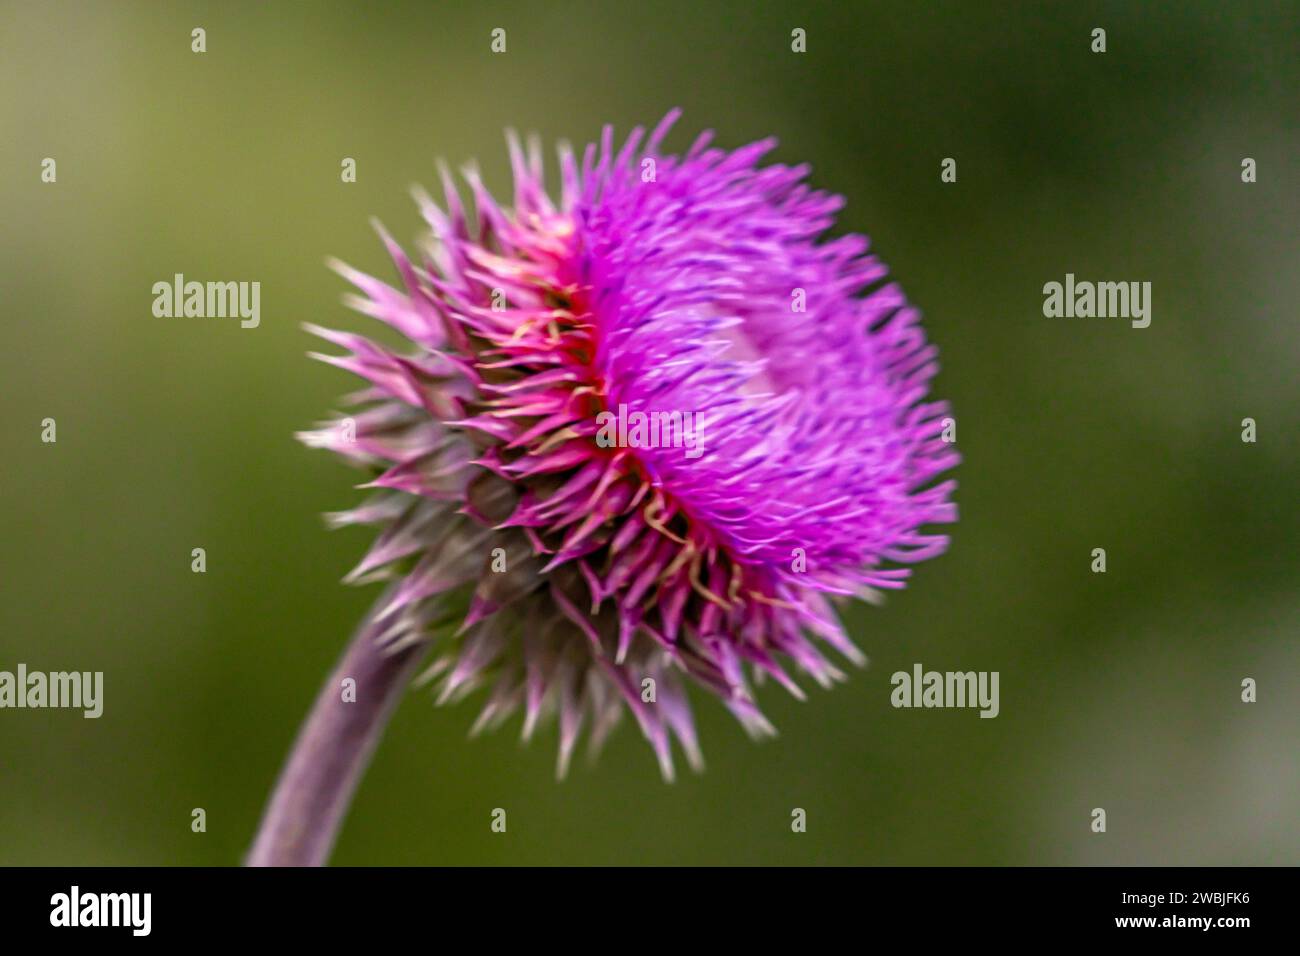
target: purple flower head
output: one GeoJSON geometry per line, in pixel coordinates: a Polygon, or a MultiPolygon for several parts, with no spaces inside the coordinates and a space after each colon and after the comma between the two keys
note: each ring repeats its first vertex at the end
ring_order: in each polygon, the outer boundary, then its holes
{"type": "Polygon", "coordinates": [[[522,711],[525,738],[547,715],[558,717],[561,775],[585,727],[595,751],[628,709],[671,778],[673,736],[693,767],[701,763],[685,686],[692,682],[715,693],[753,735],[773,732],[755,704],[751,685],[766,675],[802,697],[790,670],[827,685],[842,676],[821,648],[861,663],[831,604],[903,585],[910,563],[941,553],[948,539],[923,528],[956,520],[952,481],[935,481],[959,459],[941,436],[947,404],[924,400],[937,364],[913,310],[859,235],[821,241],[843,200],[806,186],[807,166],[757,165],[775,143],[769,139],[732,152],[711,148],[707,132],[680,158],[659,152],[674,111],[644,140],[639,128],[617,149],[610,128],[577,159],[562,147],[558,204],[544,190],[540,146],[510,140],[515,192],[510,210],[497,205],[472,169],[464,172],[476,211],[471,221],[446,170],[444,207],[419,196],[434,242],[416,264],[381,230],[402,280],[397,288],[341,265],[337,267],[362,292],[350,302],[411,340],[410,354],[397,354],[360,336],[311,328],[351,354],[323,358],[368,380],[351,414],[300,437],[374,471],[372,499],[332,523],[378,525],[382,532],[349,581],[390,580],[370,622],[379,640],[398,647],[431,640],[440,702],[487,690],[480,728],[522,711]]]}

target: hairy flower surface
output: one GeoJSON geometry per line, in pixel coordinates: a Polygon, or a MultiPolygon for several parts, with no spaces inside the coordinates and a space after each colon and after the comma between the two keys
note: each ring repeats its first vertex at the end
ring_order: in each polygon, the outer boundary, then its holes
{"type": "Polygon", "coordinates": [[[558,204],[545,189],[539,145],[509,137],[515,192],[509,210],[496,204],[473,169],[465,170],[473,216],[444,168],[444,205],[417,196],[434,238],[421,262],[414,262],[380,229],[402,281],[397,288],[337,263],[359,292],[349,303],[399,331],[414,347],[401,354],[356,335],[308,327],[350,354],[320,357],[368,380],[365,390],[348,397],[354,411],[299,437],[373,471],[374,497],[331,523],[376,525],[383,530],[349,581],[390,580],[370,623],[382,641],[396,645],[433,639],[440,702],[487,690],[478,729],[522,711],[525,738],[548,715],[558,718],[561,775],[585,727],[594,753],[627,708],[671,778],[674,738],[693,767],[702,764],[685,687],[692,682],[716,694],[754,736],[773,732],[754,702],[752,686],[768,676],[802,698],[791,671],[828,685],[842,676],[821,647],[862,664],[831,604],[903,586],[909,564],[942,552],[948,539],[923,527],[955,521],[954,481],[936,479],[958,460],[941,435],[947,403],[925,401],[937,364],[913,310],[859,235],[822,241],[843,200],[806,186],[807,166],[757,165],[775,143],[769,139],[729,152],[711,147],[707,132],[681,157],[659,152],[673,112],[646,138],[639,128],[618,148],[610,128],[578,158],[561,146],[558,204]],[[675,440],[601,441],[601,414],[621,411],[629,419],[695,424],[695,449],[675,440]]]}

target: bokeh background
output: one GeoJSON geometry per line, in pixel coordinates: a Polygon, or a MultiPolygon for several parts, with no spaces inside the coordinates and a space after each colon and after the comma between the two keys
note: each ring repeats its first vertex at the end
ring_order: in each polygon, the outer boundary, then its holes
{"type": "Polygon", "coordinates": [[[854,609],[849,629],[873,661],[845,685],[798,704],[770,685],[761,699],[782,736],[755,746],[714,702],[695,698],[709,769],[665,786],[632,723],[626,721],[598,763],[553,780],[554,731],[524,748],[516,731],[467,741],[474,708],[436,709],[426,692],[405,699],[361,789],[335,855],[337,864],[1293,864],[1300,860],[1300,580],[1297,183],[1300,20],[1295,3],[771,3],[658,0],[652,3],[0,3],[0,669],[104,670],[106,710],[97,722],[68,711],[0,711],[0,864],[231,864],[240,861],[299,720],[373,594],[338,584],[369,541],[366,531],[326,532],[318,514],[355,503],[354,473],[290,437],[328,411],[351,378],[308,359],[303,321],[374,330],[338,302],[345,284],[323,266],[329,254],[389,278],[393,273],[367,219],[376,214],[405,243],[421,234],[408,185],[435,182],[434,159],[479,160],[491,188],[506,188],[505,126],[586,143],[609,121],[621,132],[684,106],[673,148],[710,126],[728,147],[776,134],[780,160],[812,162],[814,182],[849,197],[841,228],[869,234],[943,349],[937,392],[955,403],[963,455],[953,547],[882,608],[854,609]],[[1000,671],[1002,715],[891,709],[889,675],[918,661],[930,669],[1000,671]],[[262,282],[262,326],[244,331],[234,320],[153,318],[151,285],[174,275],[262,282]],[[1152,281],[1153,323],[1042,317],[1042,285],[1069,272],[1088,279],[1152,281]],[[491,808],[508,809],[508,834],[489,832],[491,808]],[[940,183],[940,159],[957,158],[958,183],[940,183]],[[191,548],[207,548],[208,573],[190,573],[191,548]],[[1091,808],[1107,809],[1108,833],[1089,832],[1091,808]],[[1108,573],[1089,572],[1092,548],[1107,548],[1108,573]],[[507,29],[508,53],[489,52],[492,28],[507,29]],[[358,160],[358,182],[340,183],[342,157],[358,160]],[[57,159],[58,184],[40,182],[42,158],[57,159]],[[807,29],[808,53],[790,53],[792,28],[807,29]],[[1242,678],[1258,680],[1258,703],[1240,702],[1242,678]],[[1258,161],[1258,183],[1241,183],[1242,157],[1258,161]],[[39,441],[44,417],[57,419],[58,444],[39,441]],[[807,810],[808,833],[791,833],[791,808],[807,810]],[[1107,29],[1108,53],[1089,52],[1095,26],[1107,29]],[[206,28],[208,52],[191,53],[190,30],[206,28]],[[193,807],[207,810],[207,833],[190,832],[193,807]],[[1240,441],[1246,416],[1258,421],[1258,443],[1240,441]]]}

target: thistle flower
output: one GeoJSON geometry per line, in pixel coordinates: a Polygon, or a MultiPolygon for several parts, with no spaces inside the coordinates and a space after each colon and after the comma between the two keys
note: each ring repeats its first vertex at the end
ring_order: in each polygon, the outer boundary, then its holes
{"type": "Polygon", "coordinates": [[[417,265],[380,229],[401,278],[400,288],[335,263],[360,292],[350,303],[410,339],[413,351],[401,355],[359,336],[309,327],[351,354],[319,357],[364,378],[369,386],[349,399],[359,410],[300,437],[375,472],[370,501],[331,518],[334,525],[375,524],[382,532],[349,581],[394,580],[373,616],[378,642],[395,647],[438,636],[430,672],[443,703],[488,689],[476,730],[522,710],[525,739],[547,715],[558,716],[561,776],[585,726],[596,749],[628,709],[671,779],[673,736],[692,766],[702,763],[685,688],[691,682],[715,694],[753,736],[774,732],[756,705],[752,678],[770,677],[801,698],[792,670],[826,686],[843,676],[818,645],[863,663],[838,621],[832,601],[903,586],[908,564],[941,553],[948,540],[921,527],[955,520],[951,481],[932,481],[958,460],[940,435],[947,403],[923,401],[937,364],[913,310],[859,235],[819,242],[843,200],[805,186],[806,166],[758,165],[772,139],[726,153],[701,135],[682,158],[660,154],[674,111],[643,141],[639,128],[616,150],[611,128],[578,159],[561,146],[559,204],[545,192],[540,146],[508,137],[515,189],[510,211],[497,205],[472,167],[463,173],[477,213],[471,220],[445,167],[443,206],[416,194],[434,241],[417,265]],[[622,447],[597,440],[600,413],[617,409],[669,426],[686,417],[697,424],[695,455],[671,440],[622,447]]]}
{"type": "Polygon", "coordinates": [[[463,173],[475,211],[470,218],[445,167],[443,205],[416,193],[433,241],[416,263],[380,228],[401,280],[397,288],[336,262],[335,267],[361,291],[348,301],[411,341],[402,354],[353,334],[308,327],[349,354],[317,357],[359,375],[368,385],[347,399],[353,411],[299,437],[372,472],[370,500],[330,518],[332,525],[376,525],[379,538],[347,580],[390,582],[335,676],[360,673],[374,693],[356,717],[333,705],[329,683],[282,778],[251,862],[319,862],[333,831],[302,849],[300,815],[337,818],[408,668],[431,643],[435,660],[426,673],[442,703],[486,691],[476,730],[521,712],[525,739],[547,717],[558,718],[561,776],[585,727],[594,752],[628,710],[653,748],[665,778],[673,777],[673,737],[691,765],[703,763],[686,694],[689,683],[710,691],[756,736],[774,732],[756,705],[753,687],[768,677],[802,698],[797,675],[827,686],[843,676],[824,648],[860,665],[865,659],[845,634],[832,604],[903,586],[910,564],[942,552],[948,540],[924,527],[956,520],[952,480],[936,481],[958,458],[940,436],[947,404],[924,401],[937,364],[913,310],[859,235],[822,240],[843,200],[806,186],[807,166],[759,165],[772,139],[729,152],[712,148],[706,132],[680,158],[659,151],[675,111],[645,138],[639,128],[617,149],[610,128],[578,158],[561,146],[558,204],[545,191],[540,145],[508,137],[515,191],[509,210],[497,205],[472,167],[463,173]],[[631,419],[665,426],[666,436],[623,434],[631,419]],[[617,409],[620,442],[602,433],[617,409]]]}

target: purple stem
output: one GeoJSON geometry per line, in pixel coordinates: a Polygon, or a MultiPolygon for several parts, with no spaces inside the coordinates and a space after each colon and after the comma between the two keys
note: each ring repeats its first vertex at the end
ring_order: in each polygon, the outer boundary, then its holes
{"type": "Polygon", "coordinates": [[[361,627],[321,691],[298,736],[269,801],[257,836],[245,862],[247,866],[321,866],[327,861],[351,798],[391,715],[421,659],[427,644],[408,645],[396,651],[379,645],[372,620],[361,627]],[[355,679],[355,701],[343,700],[343,679],[355,679]]]}

